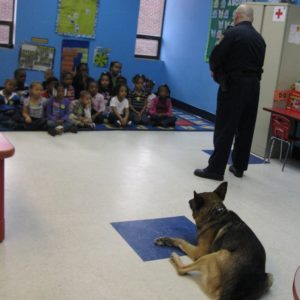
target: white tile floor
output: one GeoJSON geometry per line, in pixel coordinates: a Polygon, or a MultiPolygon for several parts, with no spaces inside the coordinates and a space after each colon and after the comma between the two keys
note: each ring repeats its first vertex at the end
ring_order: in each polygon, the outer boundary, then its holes
{"type": "MultiPolygon", "coordinates": [[[[208,156],[200,150],[212,148],[212,133],[140,132],[87,132],[53,138],[44,133],[8,133],[4,134],[16,146],[16,155],[6,162],[6,239],[0,246],[0,300],[71,300],[128,299],[132,300],[155,299],[206,299],[196,282],[198,275],[179,277],[168,260],[163,260],[144,263],[111,226],[110,222],[175,216],[184,215],[192,219],[187,200],[191,198],[193,190],[202,191],[211,191],[219,183],[195,177],[192,171],[197,167],[206,167],[208,156]]],[[[226,179],[230,182],[226,202],[228,207],[236,211],[252,228],[264,244],[267,254],[267,271],[274,274],[275,281],[272,290],[264,299],[281,300],[292,299],[292,279],[300,260],[300,240],[299,236],[300,220],[300,199],[299,194],[300,166],[288,164],[283,174],[279,163],[274,161],[269,165],[252,165],[242,180],[226,172],[226,179]]]]}

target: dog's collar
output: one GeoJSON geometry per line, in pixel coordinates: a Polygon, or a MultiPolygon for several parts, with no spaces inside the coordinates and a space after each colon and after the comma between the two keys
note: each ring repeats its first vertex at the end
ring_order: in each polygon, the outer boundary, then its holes
{"type": "Polygon", "coordinates": [[[213,213],[218,215],[224,212],[224,211],[228,211],[227,210],[224,206],[218,206],[213,209],[213,213]]]}
{"type": "Polygon", "coordinates": [[[217,224],[219,224],[220,220],[215,218],[227,213],[227,210],[225,206],[217,206],[212,209],[210,214],[209,215],[208,219],[204,222],[202,223],[207,224],[202,227],[201,227],[197,225],[198,233],[200,235],[207,231],[208,230],[213,227],[217,224]]]}

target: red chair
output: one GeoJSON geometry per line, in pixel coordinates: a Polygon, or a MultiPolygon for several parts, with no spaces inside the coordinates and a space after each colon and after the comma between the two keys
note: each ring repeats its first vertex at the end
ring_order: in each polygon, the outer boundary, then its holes
{"type": "Polygon", "coordinates": [[[270,159],[273,151],[274,145],[276,140],[280,142],[280,161],[282,161],[282,158],[283,144],[287,144],[288,147],[285,154],[285,157],[283,162],[282,171],[284,171],[285,165],[290,151],[292,151],[294,143],[294,139],[290,136],[291,122],[289,119],[283,116],[276,114],[272,114],[271,117],[271,135],[266,152],[264,160],[266,163],[266,161],[270,162],[270,159]]]}

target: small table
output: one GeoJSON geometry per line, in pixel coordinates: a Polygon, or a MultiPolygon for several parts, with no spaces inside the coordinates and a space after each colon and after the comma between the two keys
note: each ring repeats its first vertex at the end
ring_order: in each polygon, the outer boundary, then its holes
{"type": "Polygon", "coordinates": [[[5,228],[4,207],[4,182],[5,184],[4,177],[4,173],[5,159],[10,157],[14,155],[15,149],[13,145],[1,134],[0,135],[0,241],[1,243],[4,239],[5,235],[5,228]]]}
{"type": "Polygon", "coordinates": [[[300,122],[300,112],[284,108],[270,108],[264,107],[263,110],[273,113],[275,113],[286,117],[290,119],[298,122],[299,120],[300,122]]]}

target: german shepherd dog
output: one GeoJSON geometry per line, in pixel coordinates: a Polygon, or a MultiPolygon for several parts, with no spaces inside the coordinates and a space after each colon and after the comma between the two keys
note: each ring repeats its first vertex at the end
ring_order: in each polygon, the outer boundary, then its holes
{"type": "Polygon", "coordinates": [[[200,286],[210,299],[219,300],[252,300],[260,298],[263,294],[267,292],[272,285],[273,281],[273,275],[265,273],[265,268],[266,256],[264,248],[254,233],[233,211],[227,210],[223,203],[227,190],[227,182],[223,182],[214,192],[198,193],[194,192],[194,198],[189,203],[197,228],[197,245],[192,245],[181,239],[166,237],[162,237],[155,240],[155,244],[159,246],[178,247],[190,257],[194,262],[188,265],[184,265],[179,257],[176,253],[172,253],[171,260],[180,276],[192,271],[200,271],[200,286]]]}

